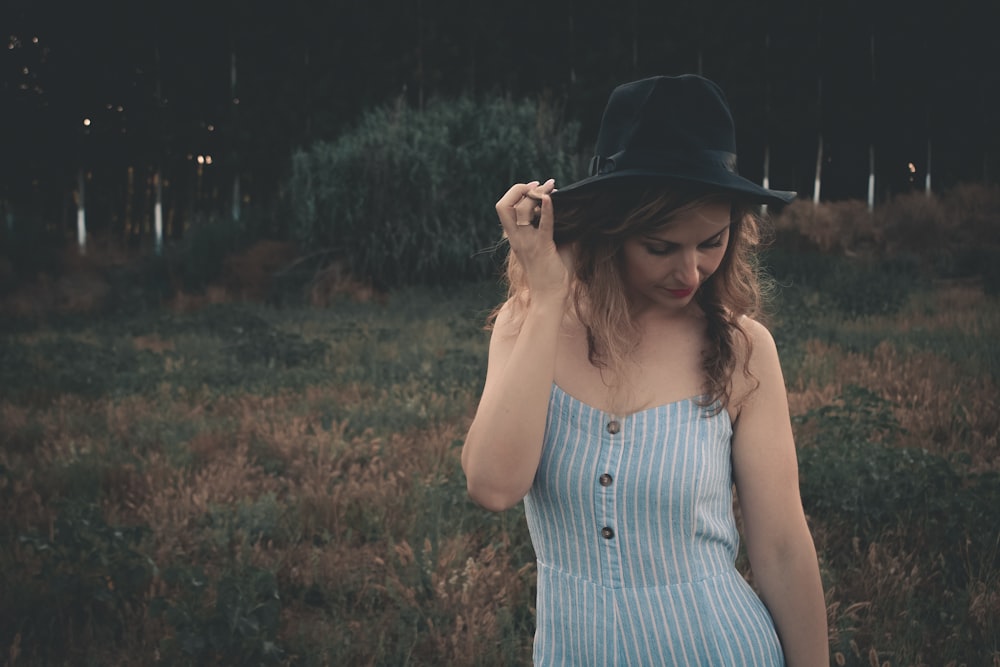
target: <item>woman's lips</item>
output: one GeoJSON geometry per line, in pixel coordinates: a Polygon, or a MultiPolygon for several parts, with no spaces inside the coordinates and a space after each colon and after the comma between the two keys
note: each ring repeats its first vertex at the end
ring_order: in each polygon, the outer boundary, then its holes
{"type": "Polygon", "coordinates": [[[676,298],[685,298],[689,296],[695,290],[692,288],[685,288],[681,289],[666,289],[667,292],[676,298]]]}

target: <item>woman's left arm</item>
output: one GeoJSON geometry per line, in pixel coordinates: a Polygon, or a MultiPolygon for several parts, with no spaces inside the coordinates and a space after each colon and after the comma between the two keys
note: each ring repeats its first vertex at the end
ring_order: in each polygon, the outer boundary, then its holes
{"type": "MultiPolygon", "coordinates": [[[[815,547],[807,524],[800,497],[797,460],[790,420],[787,396],[777,351],[772,337],[765,327],[752,320],[745,320],[744,325],[753,343],[749,368],[760,384],[743,399],[735,422],[732,449],[734,476],[743,518],[748,557],[762,598],[772,615],[789,667],[829,666],[829,651],[826,608],[815,547]]],[[[734,375],[734,387],[739,387],[742,374],[738,369],[734,375]]]]}

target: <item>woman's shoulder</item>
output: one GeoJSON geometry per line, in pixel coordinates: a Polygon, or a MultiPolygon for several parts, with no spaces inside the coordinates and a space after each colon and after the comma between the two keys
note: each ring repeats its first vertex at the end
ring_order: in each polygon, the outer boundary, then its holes
{"type": "Polygon", "coordinates": [[[757,319],[748,315],[744,315],[739,319],[739,324],[746,334],[751,349],[742,351],[745,355],[748,352],[752,355],[755,348],[760,344],[774,348],[774,340],[770,331],[767,326],[757,319]]]}
{"type": "Polygon", "coordinates": [[[762,384],[771,384],[776,376],[780,378],[780,363],[774,338],[769,329],[761,321],[749,316],[743,316],[738,323],[747,337],[737,336],[737,343],[735,351],[737,356],[736,369],[744,369],[750,373],[737,372],[732,375],[733,387],[732,398],[737,414],[747,398],[755,394],[762,384]]]}
{"type": "Polygon", "coordinates": [[[494,309],[490,317],[489,324],[494,333],[517,333],[524,318],[524,311],[527,301],[527,290],[523,290],[520,294],[511,295],[494,309]]]}

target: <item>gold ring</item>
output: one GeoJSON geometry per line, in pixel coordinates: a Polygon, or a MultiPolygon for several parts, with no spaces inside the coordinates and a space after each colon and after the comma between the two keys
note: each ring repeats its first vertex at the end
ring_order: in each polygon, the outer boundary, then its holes
{"type": "Polygon", "coordinates": [[[516,221],[515,220],[515,225],[519,227],[527,226],[531,226],[531,221],[524,222],[516,221]]]}

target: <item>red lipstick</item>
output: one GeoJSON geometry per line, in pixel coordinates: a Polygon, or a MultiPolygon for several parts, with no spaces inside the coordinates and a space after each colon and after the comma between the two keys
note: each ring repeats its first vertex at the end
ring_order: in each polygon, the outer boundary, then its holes
{"type": "Polygon", "coordinates": [[[681,299],[685,298],[692,294],[694,290],[693,288],[685,288],[683,289],[666,289],[667,292],[676,298],[681,299]]]}

